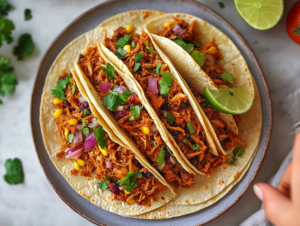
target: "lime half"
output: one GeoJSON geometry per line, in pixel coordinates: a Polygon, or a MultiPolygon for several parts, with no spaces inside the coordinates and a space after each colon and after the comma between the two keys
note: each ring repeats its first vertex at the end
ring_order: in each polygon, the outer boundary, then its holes
{"type": "Polygon", "coordinates": [[[253,103],[253,101],[250,96],[248,91],[244,89],[236,88],[229,88],[225,86],[221,86],[218,90],[211,90],[207,88],[204,88],[204,95],[210,105],[217,110],[224,113],[229,114],[242,114],[248,111],[251,107],[253,103]]]}
{"type": "Polygon", "coordinates": [[[259,30],[267,30],[275,26],[280,20],[283,14],[284,10],[284,0],[234,0],[235,5],[236,9],[239,14],[245,21],[247,23],[252,27],[259,30]]]}

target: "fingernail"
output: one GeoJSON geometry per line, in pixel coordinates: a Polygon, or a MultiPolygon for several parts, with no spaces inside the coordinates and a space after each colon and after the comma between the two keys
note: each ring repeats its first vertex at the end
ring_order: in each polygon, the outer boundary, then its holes
{"type": "Polygon", "coordinates": [[[254,192],[258,198],[262,201],[263,201],[263,193],[261,189],[255,184],[253,187],[254,192]]]}

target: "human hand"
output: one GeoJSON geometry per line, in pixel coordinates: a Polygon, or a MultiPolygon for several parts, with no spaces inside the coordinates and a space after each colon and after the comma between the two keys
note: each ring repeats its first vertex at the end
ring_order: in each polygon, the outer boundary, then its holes
{"type": "Polygon", "coordinates": [[[277,226],[300,226],[300,132],[295,136],[293,154],[293,158],[291,163],[284,174],[281,180],[277,189],[266,183],[261,183],[255,184],[253,188],[255,193],[259,199],[263,201],[266,216],[270,222],[277,226]]]}

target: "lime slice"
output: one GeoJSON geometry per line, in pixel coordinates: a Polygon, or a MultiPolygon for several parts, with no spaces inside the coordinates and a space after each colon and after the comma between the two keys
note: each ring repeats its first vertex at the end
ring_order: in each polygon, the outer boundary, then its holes
{"type": "Polygon", "coordinates": [[[230,114],[242,114],[248,111],[251,107],[253,103],[253,101],[250,96],[248,91],[244,89],[236,88],[229,88],[225,86],[221,86],[218,90],[211,90],[207,88],[204,88],[204,95],[210,105],[217,110],[223,113],[230,114]]]}
{"type": "Polygon", "coordinates": [[[280,20],[283,14],[284,10],[284,0],[234,0],[235,5],[236,9],[239,14],[245,21],[247,23],[252,27],[259,30],[267,30],[275,26],[280,20]]]}

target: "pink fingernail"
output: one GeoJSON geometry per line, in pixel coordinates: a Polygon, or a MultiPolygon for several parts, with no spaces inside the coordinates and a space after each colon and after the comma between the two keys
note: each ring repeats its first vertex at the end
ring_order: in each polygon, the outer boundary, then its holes
{"type": "Polygon", "coordinates": [[[258,198],[262,201],[263,201],[263,193],[261,189],[255,184],[253,187],[254,192],[258,198]]]}

